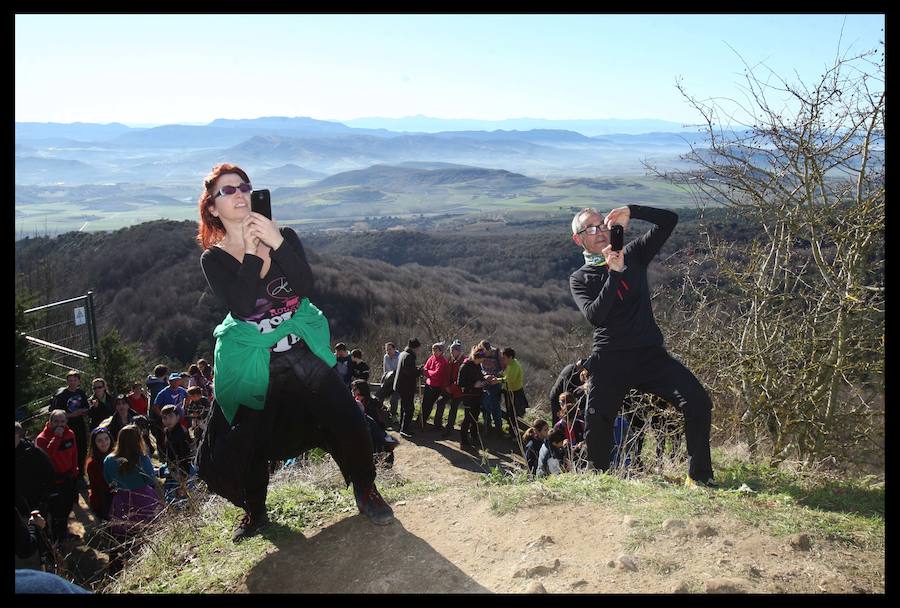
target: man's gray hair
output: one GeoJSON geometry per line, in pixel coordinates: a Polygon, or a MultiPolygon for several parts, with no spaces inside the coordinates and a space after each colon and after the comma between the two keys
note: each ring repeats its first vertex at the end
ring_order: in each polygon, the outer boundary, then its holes
{"type": "Polygon", "coordinates": [[[603,218],[603,214],[594,208],[586,207],[576,213],[576,214],[572,221],[572,231],[573,235],[577,234],[585,228],[585,219],[591,215],[595,214],[603,218]]]}

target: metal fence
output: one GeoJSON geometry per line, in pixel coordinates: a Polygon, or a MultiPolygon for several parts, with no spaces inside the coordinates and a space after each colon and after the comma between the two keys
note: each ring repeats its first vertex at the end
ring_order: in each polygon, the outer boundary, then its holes
{"type": "MultiPolygon", "coordinates": [[[[98,343],[92,290],[84,295],[24,310],[30,328],[22,334],[28,344],[29,351],[34,353],[39,365],[39,373],[48,379],[58,380],[61,386],[65,384],[66,373],[70,370],[75,370],[85,374],[88,363],[96,359],[98,343]]],[[[20,409],[26,411],[31,411],[35,404],[42,402],[48,404],[53,395],[49,394],[34,400],[20,409]]],[[[37,414],[45,413],[42,408],[37,414]]]]}

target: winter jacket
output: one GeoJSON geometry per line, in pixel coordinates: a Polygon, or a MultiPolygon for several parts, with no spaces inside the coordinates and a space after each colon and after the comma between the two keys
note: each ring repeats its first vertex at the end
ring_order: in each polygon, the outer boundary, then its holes
{"type": "Polygon", "coordinates": [[[426,378],[426,384],[435,388],[444,389],[447,387],[450,381],[450,372],[449,363],[445,357],[442,355],[432,355],[426,362],[423,368],[423,374],[426,378]]]}
{"type": "Polygon", "coordinates": [[[523,389],[524,384],[524,377],[522,368],[517,359],[511,359],[502,374],[502,378],[506,386],[506,390],[513,392],[523,389]]]}
{"type": "Polygon", "coordinates": [[[103,458],[98,460],[88,459],[86,466],[89,483],[88,503],[92,511],[103,519],[108,518],[112,497],[111,489],[103,473],[103,458]]]}
{"type": "Polygon", "coordinates": [[[480,407],[483,394],[482,388],[475,386],[477,382],[485,380],[479,365],[469,358],[466,358],[460,368],[458,380],[459,386],[463,393],[463,400],[466,407],[480,407]]]}
{"type": "Polygon", "coordinates": [[[538,462],[541,448],[543,444],[543,440],[535,436],[528,440],[524,447],[525,451],[525,457],[529,472],[533,475],[537,475],[538,462]]]}
{"type": "Polygon", "coordinates": [[[78,452],[75,434],[68,426],[64,427],[64,431],[61,437],[56,436],[52,430],[49,421],[40,434],[36,437],[35,444],[47,454],[53,467],[56,477],[55,481],[57,485],[63,483],[70,478],[77,478],[79,473],[78,460],[78,452]]]}
{"type": "Polygon", "coordinates": [[[352,358],[348,355],[344,357],[339,357],[335,356],[335,362],[334,367],[342,381],[345,384],[349,386],[352,379],[352,358]]]}
{"type": "Polygon", "coordinates": [[[15,495],[16,505],[23,514],[38,508],[53,488],[55,476],[54,468],[47,454],[26,438],[22,438],[19,444],[15,449],[15,495]]]}
{"type": "Polygon", "coordinates": [[[414,395],[418,387],[418,378],[420,373],[416,365],[416,355],[413,349],[407,347],[399,354],[398,367],[394,380],[394,390],[402,395],[410,396],[414,395]]]}
{"type": "Polygon", "coordinates": [[[188,434],[179,423],[171,429],[164,429],[166,438],[165,445],[166,460],[169,467],[170,474],[174,474],[177,469],[178,473],[174,475],[178,478],[187,478],[190,469],[191,453],[190,442],[188,434]]]}
{"type": "Polygon", "coordinates": [[[543,443],[538,458],[537,475],[541,477],[562,472],[566,458],[564,448],[553,447],[548,437],[543,443]]]}
{"type": "Polygon", "coordinates": [[[451,357],[448,361],[448,370],[449,382],[447,389],[453,399],[458,399],[463,396],[463,392],[458,383],[460,369],[464,360],[462,356],[459,359],[455,360],[451,357]]]}

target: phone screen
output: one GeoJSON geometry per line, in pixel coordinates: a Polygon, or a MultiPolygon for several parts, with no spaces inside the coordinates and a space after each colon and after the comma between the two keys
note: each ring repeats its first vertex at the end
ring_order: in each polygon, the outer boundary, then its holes
{"type": "Polygon", "coordinates": [[[272,220],[270,193],[269,189],[263,189],[261,190],[254,190],[251,194],[251,210],[254,212],[259,213],[272,220]]]}

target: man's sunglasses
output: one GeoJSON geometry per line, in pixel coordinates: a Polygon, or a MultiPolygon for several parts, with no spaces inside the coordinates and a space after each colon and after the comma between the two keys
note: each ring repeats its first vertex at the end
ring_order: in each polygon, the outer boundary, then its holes
{"type": "Polygon", "coordinates": [[[247,193],[251,191],[252,187],[250,183],[243,182],[236,186],[230,185],[226,185],[219,189],[219,191],[214,195],[214,199],[220,196],[225,195],[230,195],[235,194],[235,192],[239,190],[243,193],[247,193]]]}

